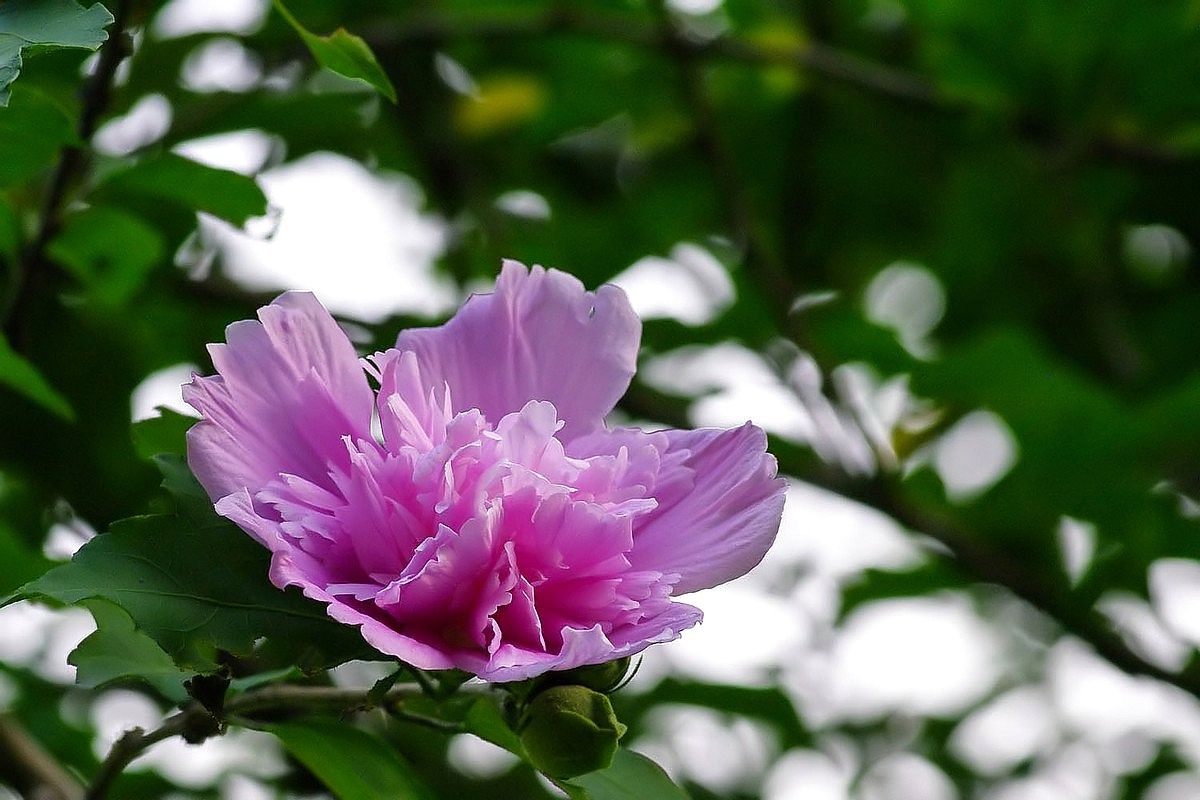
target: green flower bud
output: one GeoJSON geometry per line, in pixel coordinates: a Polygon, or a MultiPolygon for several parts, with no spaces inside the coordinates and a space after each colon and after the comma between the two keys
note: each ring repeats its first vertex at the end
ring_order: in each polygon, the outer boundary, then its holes
{"type": "Polygon", "coordinates": [[[535,696],[524,713],[520,733],[522,742],[533,766],[551,778],[567,779],[610,766],[616,751],[618,741],[627,729],[617,720],[607,695],[584,686],[566,685],[552,687],[535,696]]]}
{"type": "Polygon", "coordinates": [[[630,656],[612,661],[579,667],[563,672],[547,672],[542,678],[544,685],[580,685],[607,694],[615,690],[626,676],[631,662],[630,656]]]}

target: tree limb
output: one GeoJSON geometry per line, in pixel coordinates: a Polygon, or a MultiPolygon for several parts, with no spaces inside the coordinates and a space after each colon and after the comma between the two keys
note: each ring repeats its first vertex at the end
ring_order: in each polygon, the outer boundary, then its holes
{"type": "Polygon", "coordinates": [[[108,796],[113,784],[128,765],[158,742],[197,731],[210,730],[219,735],[227,718],[253,720],[256,716],[299,711],[349,713],[377,707],[398,711],[397,716],[405,720],[428,725],[431,719],[402,711],[403,700],[424,694],[418,684],[401,684],[390,689],[376,705],[370,696],[370,690],[333,687],[311,687],[286,684],[266,687],[234,697],[226,703],[220,720],[198,703],[194,703],[168,718],[158,727],[148,732],[138,728],[128,731],[117,740],[102,763],[83,800],[102,800],[108,796]]]}
{"type": "MultiPolygon", "coordinates": [[[[915,508],[903,498],[895,476],[882,475],[869,479],[856,478],[834,469],[790,444],[772,439],[770,450],[776,456],[781,472],[887,515],[908,530],[940,544],[945,550],[932,550],[931,555],[945,558],[969,580],[999,586],[1027,603],[1056,624],[1063,631],[1087,643],[1099,656],[1126,673],[1156,679],[1200,698],[1200,665],[1193,663],[1180,672],[1172,672],[1150,662],[1130,648],[1102,614],[1093,607],[1083,608],[1062,599],[1051,584],[1038,578],[1020,560],[980,536],[934,514],[915,508]]],[[[635,384],[620,405],[636,416],[654,419],[675,427],[688,427],[690,422],[673,397],[664,403],[653,390],[635,384]]]]}
{"type": "Polygon", "coordinates": [[[0,764],[5,778],[13,782],[14,787],[28,797],[40,800],[80,800],[83,796],[83,786],[12,717],[6,714],[0,714],[0,764]]]}

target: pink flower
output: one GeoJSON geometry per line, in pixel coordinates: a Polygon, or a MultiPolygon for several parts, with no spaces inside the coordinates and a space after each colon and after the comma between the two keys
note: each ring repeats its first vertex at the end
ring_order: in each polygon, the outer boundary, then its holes
{"type": "Polygon", "coordinates": [[[702,612],[674,597],[738,578],[761,560],[779,529],[784,487],[761,430],[747,423],[738,429],[646,432],[633,428],[608,429],[603,422],[634,374],[641,327],[622,290],[608,285],[591,294],[569,274],[506,262],[494,294],[473,296],[445,326],[402,331],[395,347],[361,362],[343,331],[311,294],[289,292],[259,311],[259,321],[240,321],[227,328],[227,343],[209,346],[217,376],[193,378],[184,397],[204,418],[188,433],[189,465],[223,514],[272,551],[270,578],[278,588],[296,585],[341,622],[357,626],[371,646],[423,669],[460,668],[492,681],[508,681],[621,657],[674,638],[700,620],[702,612]]]}

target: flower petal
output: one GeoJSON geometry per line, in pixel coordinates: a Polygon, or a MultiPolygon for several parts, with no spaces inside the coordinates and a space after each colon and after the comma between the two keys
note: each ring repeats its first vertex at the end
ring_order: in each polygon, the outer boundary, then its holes
{"type": "Polygon", "coordinates": [[[272,558],[270,575],[273,583],[281,587],[297,585],[306,597],[327,604],[327,614],[338,622],[359,627],[361,634],[368,644],[383,653],[394,656],[421,669],[448,669],[455,665],[450,656],[438,648],[396,631],[394,627],[356,607],[363,604],[352,604],[332,595],[311,579],[313,564],[305,563],[306,555],[295,551],[278,551],[272,558]]]}
{"type": "Polygon", "coordinates": [[[530,400],[550,401],[566,424],[559,435],[563,442],[598,428],[626,389],[635,370],[641,324],[621,289],[607,285],[590,294],[573,275],[536,266],[529,270],[515,261],[506,261],[493,294],[472,296],[454,318],[440,327],[406,330],[399,335],[396,348],[416,352],[425,386],[448,385],[456,411],[477,408],[494,424],[509,413],[518,411],[530,400]]]}
{"type": "Polygon", "coordinates": [[[372,606],[365,602],[350,603],[330,592],[330,565],[297,547],[281,531],[279,522],[262,516],[245,490],[238,490],[218,502],[216,506],[218,512],[240,526],[272,552],[269,577],[273,585],[281,589],[298,586],[306,597],[326,605],[329,616],[341,623],[359,627],[361,634],[368,643],[381,652],[394,656],[422,669],[446,669],[456,665],[451,656],[439,648],[396,631],[393,626],[367,612],[372,606]]]}
{"type": "Polygon", "coordinates": [[[703,616],[700,610],[688,604],[673,602],[661,613],[635,625],[626,626],[607,636],[598,624],[587,629],[565,628],[562,632],[562,649],[556,653],[536,652],[510,645],[503,645],[486,661],[470,667],[481,678],[490,682],[507,682],[521,680],[539,675],[551,670],[559,671],[592,664],[596,664],[639,653],[652,645],[677,639],[683,631],[699,623],[703,616]]]}
{"type": "Polygon", "coordinates": [[[655,493],[660,505],[637,527],[630,561],[635,569],[650,569],[681,576],[672,593],[676,595],[718,585],[745,574],[760,562],[778,533],[786,484],[778,477],[775,458],[766,453],[766,436],[762,430],[748,423],[734,430],[701,429],[693,431],[670,430],[658,433],[669,441],[655,493]]]}
{"type": "Polygon", "coordinates": [[[184,399],[205,418],[189,431],[188,465],[215,500],[243,487],[260,488],[281,473],[296,474],[324,487],[328,482],[328,465],[345,463],[347,456],[342,437],[369,438],[373,395],[351,343],[323,306],[310,293],[288,292],[258,312],[261,321],[242,321],[227,327],[227,343],[209,346],[219,376],[194,378],[184,389],[184,399]]]}

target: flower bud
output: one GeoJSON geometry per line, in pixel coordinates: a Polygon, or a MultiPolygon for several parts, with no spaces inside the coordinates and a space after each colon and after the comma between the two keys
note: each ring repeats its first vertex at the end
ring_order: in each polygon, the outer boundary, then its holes
{"type": "Polygon", "coordinates": [[[541,677],[544,685],[577,685],[589,688],[602,693],[609,694],[619,686],[627,674],[631,661],[630,656],[612,661],[579,667],[562,672],[551,672],[541,677]]]}
{"type": "Polygon", "coordinates": [[[610,766],[616,751],[618,741],[627,728],[617,720],[607,695],[584,686],[566,685],[551,687],[535,696],[524,713],[520,733],[522,742],[533,766],[551,778],[567,779],[610,766]]]}

